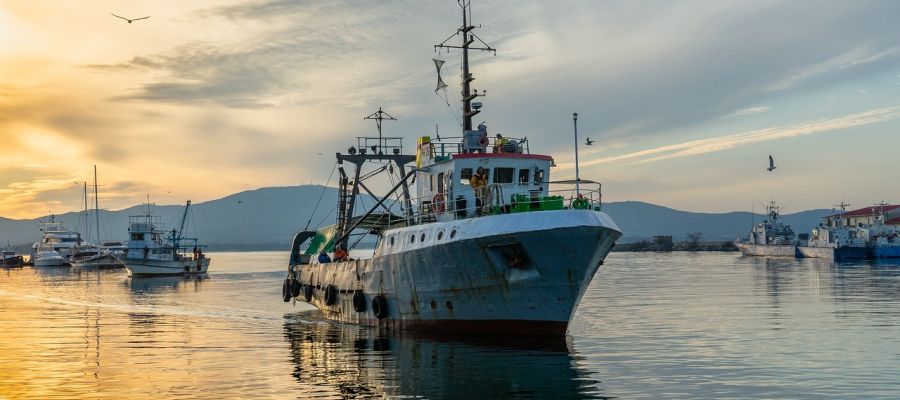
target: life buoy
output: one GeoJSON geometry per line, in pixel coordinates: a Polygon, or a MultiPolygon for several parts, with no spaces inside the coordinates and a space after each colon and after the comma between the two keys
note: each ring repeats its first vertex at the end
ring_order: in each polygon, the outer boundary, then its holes
{"type": "Polygon", "coordinates": [[[291,296],[293,297],[297,297],[300,295],[302,287],[301,283],[298,280],[294,279],[292,280],[291,281],[291,296]]]}
{"type": "Polygon", "coordinates": [[[372,303],[372,307],[374,315],[379,319],[383,319],[388,316],[388,307],[386,299],[383,295],[378,295],[373,298],[372,303]]]}
{"type": "Polygon", "coordinates": [[[354,294],[352,299],[354,310],[357,312],[366,312],[366,301],[364,293],[360,290],[357,290],[354,294]]]}
{"type": "Polygon", "coordinates": [[[442,193],[437,193],[439,194],[434,195],[431,203],[433,214],[442,214],[445,210],[445,199],[442,193]]]}
{"type": "Polygon", "coordinates": [[[324,297],[325,305],[329,306],[333,305],[337,302],[338,298],[338,292],[337,288],[333,285],[328,285],[325,290],[324,297]]]}
{"type": "Polygon", "coordinates": [[[289,279],[285,279],[283,283],[282,293],[283,301],[288,303],[291,299],[290,292],[290,281],[289,279]]]}
{"type": "Polygon", "coordinates": [[[307,284],[303,286],[303,293],[304,299],[307,303],[311,302],[313,295],[313,287],[311,284],[307,284]]]}

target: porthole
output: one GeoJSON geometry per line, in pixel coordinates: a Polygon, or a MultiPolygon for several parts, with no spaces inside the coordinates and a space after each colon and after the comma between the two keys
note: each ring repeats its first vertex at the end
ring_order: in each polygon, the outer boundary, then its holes
{"type": "Polygon", "coordinates": [[[432,300],[430,303],[431,307],[432,310],[436,310],[437,306],[437,305],[436,301],[432,300]]]}
{"type": "Polygon", "coordinates": [[[392,247],[394,244],[394,238],[395,237],[391,236],[389,242],[389,243],[392,247]]]}
{"type": "Polygon", "coordinates": [[[420,237],[420,242],[424,242],[425,240],[425,233],[422,233],[420,237]]]}
{"type": "Polygon", "coordinates": [[[451,301],[447,301],[446,304],[447,309],[449,310],[453,310],[453,303],[451,301]]]}
{"type": "Polygon", "coordinates": [[[410,243],[414,243],[415,241],[415,236],[414,234],[410,236],[410,243]]]}
{"type": "Polygon", "coordinates": [[[437,238],[437,240],[442,240],[444,233],[443,231],[439,231],[437,238]]]}
{"type": "Polygon", "coordinates": [[[456,235],[456,229],[455,229],[451,231],[450,235],[450,239],[454,239],[456,235]]]}

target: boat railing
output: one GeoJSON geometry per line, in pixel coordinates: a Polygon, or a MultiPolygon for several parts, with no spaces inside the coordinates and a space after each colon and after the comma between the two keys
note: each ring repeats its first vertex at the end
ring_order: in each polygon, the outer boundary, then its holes
{"type": "MultiPolygon", "coordinates": [[[[488,136],[485,140],[484,145],[485,152],[490,153],[529,153],[528,138],[507,137],[505,136],[499,137],[492,137],[488,136]]],[[[453,155],[464,153],[463,136],[451,136],[449,137],[439,137],[429,139],[433,157],[437,161],[449,160],[453,155]]]]}
{"type": "Polygon", "coordinates": [[[551,210],[580,209],[602,211],[602,195],[599,183],[596,187],[572,188],[549,190],[546,196],[537,191],[526,194],[508,192],[515,184],[489,184],[479,194],[480,201],[474,205],[472,201],[446,198],[444,194],[437,196],[414,197],[411,200],[415,208],[413,215],[406,217],[389,214],[378,224],[368,224],[366,228],[383,230],[401,226],[416,225],[438,221],[457,220],[491,215],[551,210]]]}

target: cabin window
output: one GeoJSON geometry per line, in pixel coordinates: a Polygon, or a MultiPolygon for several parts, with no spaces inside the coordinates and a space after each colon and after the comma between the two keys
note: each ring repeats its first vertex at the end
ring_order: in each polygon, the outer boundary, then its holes
{"type": "Polygon", "coordinates": [[[528,185],[529,181],[529,169],[521,169],[519,170],[518,183],[521,185],[528,185]]]}
{"type": "Polygon", "coordinates": [[[444,173],[439,173],[437,179],[437,184],[439,194],[444,192],[444,173]]]}
{"type": "Polygon", "coordinates": [[[534,185],[542,185],[544,180],[544,172],[543,170],[536,167],[535,166],[533,180],[534,185]]]}
{"type": "Polygon", "coordinates": [[[473,174],[473,169],[471,168],[462,168],[460,171],[460,183],[463,185],[470,185],[470,180],[473,174]]]}
{"type": "Polygon", "coordinates": [[[130,240],[139,241],[143,241],[144,239],[144,234],[142,233],[132,233],[130,236],[130,240]]]}
{"type": "Polygon", "coordinates": [[[432,193],[434,190],[434,176],[429,174],[429,189],[432,193]]]}
{"type": "Polygon", "coordinates": [[[513,177],[515,172],[515,168],[494,168],[494,174],[493,183],[501,183],[499,184],[508,183],[513,183],[513,177]]]}

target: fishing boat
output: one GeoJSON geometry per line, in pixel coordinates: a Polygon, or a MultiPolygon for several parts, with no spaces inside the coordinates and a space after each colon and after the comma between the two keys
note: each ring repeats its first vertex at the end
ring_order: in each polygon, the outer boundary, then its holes
{"type": "Polygon", "coordinates": [[[344,153],[337,153],[338,189],[336,224],[318,230],[303,230],[294,237],[287,276],[282,287],[283,300],[299,299],[311,303],[332,320],[383,328],[447,333],[563,336],[590,282],[622,232],[610,217],[601,210],[601,184],[578,178],[557,184],[571,186],[563,192],[551,191],[550,170],[555,160],[549,155],[532,153],[527,138],[491,137],[485,124],[473,127],[472,118],[480,112],[482,103],[472,101],[484,93],[470,89],[473,76],[469,68],[469,50],[496,51],[488,46],[476,47],[469,2],[461,2],[464,23],[457,33],[463,38],[460,45],[440,44],[435,47],[462,50],[462,133],[456,137],[422,136],[417,141],[416,154],[403,154],[402,138],[382,136],[382,121],[395,119],[381,109],[366,118],[377,122],[378,137],[361,137],[344,153]],[[345,257],[346,251],[372,235],[376,243],[370,258],[352,260],[345,257]],[[372,181],[377,175],[388,181],[386,194],[374,195],[372,181]],[[368,194],[375,204],[360,211],[361,194],[368,194]]]}
{"type": "Polygon", "coordinates": [[[900,206],[884,204],[879,204],[850,211],[845,210],[849,204],[842,203],[837,206],[841,210],[826,217],[824,222],[812,230],[812,235],[807,243],[797,248],[802,257],[832,259],[836,261],[863,259],[900,258],[900,236],[890,218],[895,215],[900,215],[900,206]]]}
{"type": "Polygon", "coordinates": [[[159,216],[152,215],[149,203],[144,214],[129,217],[129,239],[126,246],[125,257],[121,259],[126,269],[128,276],[143,276],[158,275],[203,274],[207,272],[211,260],[202,253],[203,246],[198,244],[198,239],[183,236],[185,225],[190,208],[191,202],[187,201],[181,220],[179,229],[169,231],[164,228],[159,216]]]}
{"type": "Polygon", "coordinates": [[[30,258],[32,264],[37,267],[69,266],[68,257],[74,252],[74,248],[81,243],[81,235],[77,232],[66,229],[61,222],[57,221],[55,215],[51,214],[48,221],[42,221],[40,229],[42,236],[39,242],[35,243],[32,247],[30,258]]]}
{"type": "Polygon", "coordinates": [[[24,257],[18,254],[8,245],[6,249],[0,250],[0,267],[22,267],[24,264],[24,257]]]}
{"type": "Polygon", "coordinates": [[[766,207],[767,211],[767,219],[751,228],[748,236],[748,240],[744,241],[738,240],[734,242],[743,255],[748,256],[781,257],[795,257],[797,254],[797,244],[794,232],[790,226],[779,222],[781,208],[777,204],[775,201],[771,201],[766,207]]]}

